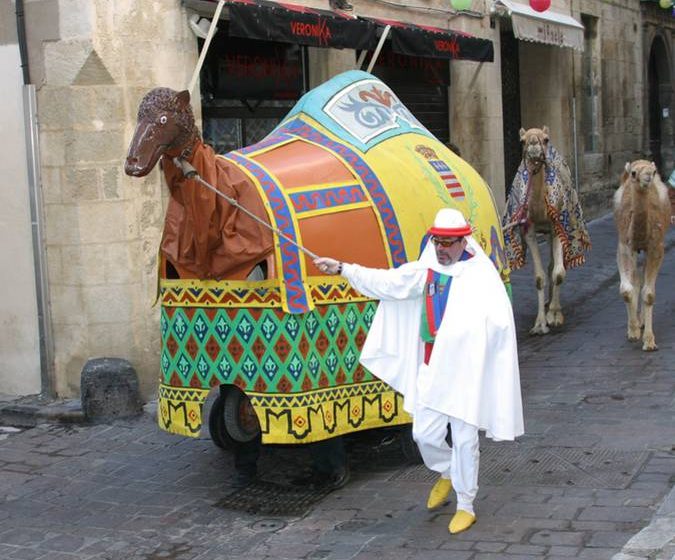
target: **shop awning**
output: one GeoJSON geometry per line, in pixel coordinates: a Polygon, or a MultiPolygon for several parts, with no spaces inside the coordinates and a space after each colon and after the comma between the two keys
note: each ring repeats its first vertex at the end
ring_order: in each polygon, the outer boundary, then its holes
{"type": "MultiPolygon", "coordinates": [[[[338,12],[311,8],[289,3],[280,3],[264,0],[230,0],[225,5],[229,13],[229,35],[242,38],[282,42],[329,48],[372,49],[377,45],[377,26],[374,22],[363,20],[338,12]]],[[[186,5],[193,7],[202,13],[206,11],[205,6],[216,5],[216,0],[194,2],[187,0],[186,5]]]]}
{"type": "Polygon", "coordinates": [[[497,14],[510,16],[515,37],[522,40],[547,44],[563,47],[568,47],[583,51],[584,47],[584,26],[571,16],[558,12],[549,9],[543,12],[537,12],[528,5],[522,4],[514,0],[494,0],[494,8],[497,14]]]}
{"type": "MultiPolygon", "coordinates": [[[[495,59],[492,41],[476,37],[462,32],[389,20],[363,17],[355,17],[339,12],[306,7],[295,4],[274,2],[266,0],[229,0],[225,5],[229,14],[229,35],[246,38],[293,43],[318,47],[347,48],[358,50],[373,50],[377,45],[378,37],[387,25],[392,26],[388,36],[395,52],[411,56],[491,62],[495,59]]],[[[185,5],[203,15],[212,15],[218,0],[183,0],[185,5]]]]}
{"type": "Polygon", "coordinates": [[[383,27],[389,25],[393,51],[410,56],[489,62],[494,61],[494,50],[492,41],[480,38],[461,32],[441,29],[436,27],[416,25],[393,20],[377,19],[369,19],[383,27]]]}

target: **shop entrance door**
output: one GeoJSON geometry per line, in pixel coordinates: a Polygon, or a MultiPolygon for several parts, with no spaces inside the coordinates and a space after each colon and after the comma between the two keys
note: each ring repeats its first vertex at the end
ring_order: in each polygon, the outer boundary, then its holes
{"type": "Polygon", "coordinates": [[[522,152],[519,133],[521,126],[521,112],[519,56],[519,43],[510,27],[503,21],[500,35],[501,53],[501,67],[504,155],[505,191],[507,198],[510,191],[512,182],[522,158],[522,152]]]}

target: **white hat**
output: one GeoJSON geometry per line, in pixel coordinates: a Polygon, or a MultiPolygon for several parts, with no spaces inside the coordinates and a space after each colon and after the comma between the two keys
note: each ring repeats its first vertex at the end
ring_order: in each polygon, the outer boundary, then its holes
{"type": "Polygon", "coordinates": [[[442,208],[437,214],[433,225],[428,231],[431,235],[450,237],[461,237],[469,235],[473,232],[470,225],[466,220],[461,212],[457,210],[448,208],[442,208]]]}

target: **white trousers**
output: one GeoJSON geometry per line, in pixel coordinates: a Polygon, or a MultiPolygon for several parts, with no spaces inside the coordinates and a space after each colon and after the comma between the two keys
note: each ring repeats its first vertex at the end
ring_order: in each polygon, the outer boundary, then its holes
{"type": "Polygon", "coordinates": [[[473,503],[478,490],[479,448],[478,428],[459,419],[451,417],[428,408],[419,406],[415,410],[413,417],[413,438],[417,444],[425,464],[429,469],[440,473],[443,478],[451,479],[455,491],[457,495],[457,509],[461,509],[473,514],[473,503]],[[451,427],[453,448],[450,448],[446,441],[448,422],[451,427]]]}

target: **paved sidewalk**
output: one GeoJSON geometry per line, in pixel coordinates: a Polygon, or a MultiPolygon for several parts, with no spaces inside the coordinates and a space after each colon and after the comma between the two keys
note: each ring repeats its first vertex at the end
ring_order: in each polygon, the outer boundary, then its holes
{"type": "MultiPolygon", "coordinates": [[[[583,267],[569,271],[563,289],[562,301],[568,324],[555,332],[560,333],[570,328],[570,323],[578,313],[582,313],[589,300],[607,291],[616,295],[616,301],[609,304],[625,312],[617,314],[617,322],[607,326],[626,330],[625,308],[618,293],[618,274],[615,257],[616,253],[616,233],[612,215],[608,214],[588,224],[593,246],[583,267]]],[[[630,539],[618,554],[613,555],[611,560],[675,560],[675,487],[672,487],[648,525],[630,539]]],[[[675,343],[675,306],[672,295],[675,284],[674,264],[675,228],[671,227],[666,238],[666,255],[657,284],[655,315],[655,331],[660,352],[669,352],[669,358],[663,361],[665,368],[671,379],[675,371],[673,363],[675,343]]],[[[521,363],[539,351],[539,339],[528,337],[527,332],[533,323],[536,313],[536,298],[527,281],[532,276],[531,263],[525,269],[514,274],[514,306],[521,350],[520,355],[521,363]],[[524,309],[531,310],[527,314],[524,309]]],[[[670,451],[675,451],[675,426],[671,426],[664,450],[671,444],[670,451]]],[[[675,463],[671,463],[673,467],[669,469],[671,487],[675,479],[675,463]]],[[[624,339],[623,346],[631,346],[636,350],[642,345],[637,343],[632,344],[624,339]]],[[[645,365],[651,362],[649,355],[643,353],[645,365]]],[[[671,392],[669,401],[671,412],[674,403],[671,392]]]]}
{"type": "MultiPolygon", "coordinates": [[[[223,508],[221,503],[234,491],[232,456],[215,447],[207,438],[189,439],[160,432],[149,413],[136,420],[105,425],[57,424],[58,415],[44,416],[36,427],[19,432],[0,430],[0,558],[10,560],[324,560],[437,560],[671,559],[675,551],[675,494],[672,489],[675,470],[675,425],[672,418],[675,393],[675,227],[669,230],[667,255],[658,281],[654,325],[659,352],[645,353],[625,338],[625,307],[618,293],[614,226],[609,216],[589,223],[593,246],[586,266],[570,271],[561,296],[567,324],[548,336],[531,337],[526,334],[534,321],[536,298],[529,269],[512,276],[527,434],[514,443],[482,441],[480,488],[476,504],[478,523],[467,532],[451,537],[446,529],[455,504],[429,514],[423,506],[433,478],[423,467],[378,460],[376,445],[368,451],[368,443],[352,444],[353,481],[298,515],[263,515],[223,508]]],[[[306,450],[272,447],[264,450],[260,472],[267,479],[282,479],[309,462],[306,450]]],[[[71,401],[57,405],[72,412],[78,406],[71,401]]]]}

